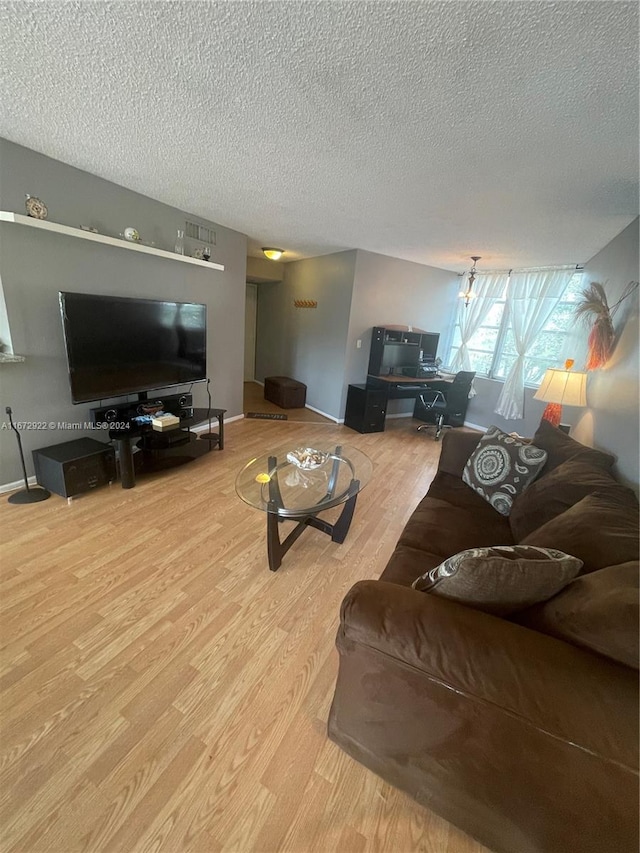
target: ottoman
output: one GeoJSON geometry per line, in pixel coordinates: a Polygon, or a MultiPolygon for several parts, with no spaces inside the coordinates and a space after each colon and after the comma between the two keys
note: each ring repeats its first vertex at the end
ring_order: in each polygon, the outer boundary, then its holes
{"type": "Polygon", "coordinates": [[[306,398],[306,385],[300,382],[285,376],[272,376],[265,378],[264,385],[264,399],[265,399],[283,408],[300,408],[305,406],[306,398]]]}

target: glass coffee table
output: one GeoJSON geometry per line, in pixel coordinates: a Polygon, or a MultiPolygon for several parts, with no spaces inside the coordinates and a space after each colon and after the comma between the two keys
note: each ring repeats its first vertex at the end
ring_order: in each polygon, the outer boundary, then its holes
{"type": "Polygon", "coordinates": [[[312,527],[330,536],[332,541],[338,543],[344,542],[352,520],[358,494],[371,478],[373,466],[368,456],[356,448],[344,445],[325,444],[313,447],[295,446],[283,446],[251,460],[242,468],[236,479],[236,492],[245,503],[267,513],[267,544],[269,567],[274,572],[280,567],[284,555],[307,527],[312,527]],[[340,505],[345,505],[334,524],[318,518],[319,513],[340,505]],[[299,521],[282,542],[279,535],[279,524],[287,520],[299,521]]]}

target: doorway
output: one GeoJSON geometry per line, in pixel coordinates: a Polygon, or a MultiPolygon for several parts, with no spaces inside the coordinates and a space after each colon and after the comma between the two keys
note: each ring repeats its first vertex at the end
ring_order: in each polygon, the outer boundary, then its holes
{"type": "Polygon", "coordinates": [[[257,284],[246,283],[245,331],[244,362],[244,382],[250,382],[255,380],[256,344],[257,326],[257,284]]]}

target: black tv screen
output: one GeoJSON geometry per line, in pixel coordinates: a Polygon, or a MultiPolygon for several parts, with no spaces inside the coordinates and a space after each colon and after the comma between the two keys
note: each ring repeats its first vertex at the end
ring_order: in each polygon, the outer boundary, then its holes
{"type": "Polygon", "coordinates": [[[59,297],[63,324],[72,400],[77,404],[206,380],[206,305],[202,304],[94,295],[61,291],[59,297]]]}

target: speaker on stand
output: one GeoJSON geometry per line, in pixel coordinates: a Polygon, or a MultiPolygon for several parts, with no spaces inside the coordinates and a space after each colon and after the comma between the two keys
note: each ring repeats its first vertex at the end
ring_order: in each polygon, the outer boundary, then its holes
{"type": "Polygon", "coordinates": [[[220,439],[218,433],[212,432],[211,429],[211,396],[209,387],[211,379],[207,378],[208,411],[208,422],[209,432],[199,434],[198,438],[202,440],[218,443],[220,439]]]}
{"type": "Polygon", "coordinates": [[[42,501],[47,499],[52,495],[49,491],[38,486],[31,488],[28,483],[20,433],[14,424],[12,418],[12,409],[8,405],[5,410],[9,417],[11,429],[15,432],[17,440],[25,485],[25,489],[11,494],[8,498],[8,502],[14,504],[29,504],[42,501]]]}

